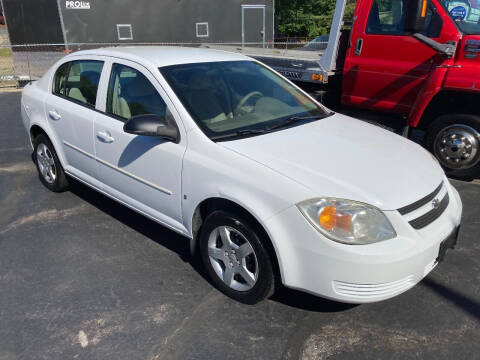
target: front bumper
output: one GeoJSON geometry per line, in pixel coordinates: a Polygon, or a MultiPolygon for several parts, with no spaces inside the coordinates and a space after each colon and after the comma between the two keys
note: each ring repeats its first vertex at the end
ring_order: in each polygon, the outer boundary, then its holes
{"type": "Polygon", "coordinates": [[[283,282],[285,286],[305,291],[325,298],[348,303],[364,303],[380,301],[393,297],[409,289],[419,282],[437,265],[441,243],[455,233],[461,222],[462,205],[458,192],[448,183],[447,190],[452,200],[443,214],[435,221],[421,230],[416,230],[396,211],[385,212],[398,234],[394,239],[373,244],[356,246],[341,244],[325,238],[311,226],[295,206],[284,211],[266,222],[276,250],[283,282]]]}

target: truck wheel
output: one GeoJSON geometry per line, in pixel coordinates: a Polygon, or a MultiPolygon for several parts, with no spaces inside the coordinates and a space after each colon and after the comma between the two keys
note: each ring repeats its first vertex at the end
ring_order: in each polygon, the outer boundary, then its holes
{"type": "Polygon", "coordinates": [[[437,118],[430,126],[427,132],[427,137],[426,144],[428,148],[436,157],[449,176],[467,180],[470,180],[480,175],[480,116],[465,114],[448,114],[437,118]]]}
{"type": "Polygon", "coordinates": [[[69,184],[54,148],[50,140],[44,135],[40,133],[33,141],[34,153],[34,157],[40,179],[44,186],[54,192],[62,192],[68,190],[69,184]]]}
{"type": "Polygon", "coordinates": [[[248,304],[254,304],[272,295],[275,288],[275,280],[273,267],[268,252],[255,228],[247,221],[236,215],[222,211],[215,211],[207,217],[202,227],[199,243],[202,261],[212,281],[217,288],[228,296],[238,301],[248,304]]]}

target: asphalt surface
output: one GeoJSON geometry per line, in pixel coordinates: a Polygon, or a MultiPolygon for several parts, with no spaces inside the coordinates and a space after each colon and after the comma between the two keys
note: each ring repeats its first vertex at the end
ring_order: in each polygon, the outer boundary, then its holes
{"type": "Polygon", "coordinates": [[[38,180],[25,133],[19,117],[20,92],[0,93],[0,258],[0,360],[37,359],[376,359],[480,359],[480,218],[480,186],[472,183],[454,182],[464,200],[464,218],[458,246],[425,280],[409,291],[391,300],[369,305],[350,306],[328,301],[296,291],[283,289],[275,297],[255,306],[239,304],[224,296],[211,286],[197,262],[189,258],[185,239],[79,184],[74,184],[72,192],[54,194],[45,189],[38,180]]]}

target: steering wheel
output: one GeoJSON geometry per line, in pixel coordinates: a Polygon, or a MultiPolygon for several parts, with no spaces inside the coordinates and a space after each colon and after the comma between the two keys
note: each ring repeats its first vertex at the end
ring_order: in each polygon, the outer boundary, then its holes
{"type": "Polygon", "coordinates": [[[235,111],[236,112],[240,111],[241,109],[250,99],[251,98],[255,96],[259,96],[262,97],[263,95],[264,94],[258,91],[253,91],[244,96],[239,103],[236,108],[235,111]]]}

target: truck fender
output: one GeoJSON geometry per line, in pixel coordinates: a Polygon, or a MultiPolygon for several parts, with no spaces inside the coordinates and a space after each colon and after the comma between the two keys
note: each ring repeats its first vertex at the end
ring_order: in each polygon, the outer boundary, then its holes
{"type": "Polygon", "coordinates": [[[447,72],[447,68],[443,67],[437,67],[432,73],[426,80],[415,101],[412,107],[408,117],[407,125],[414,128],[418,126],[423,115],[426,109],[436,94],[442,89],[445,78],[447,72]]]}

